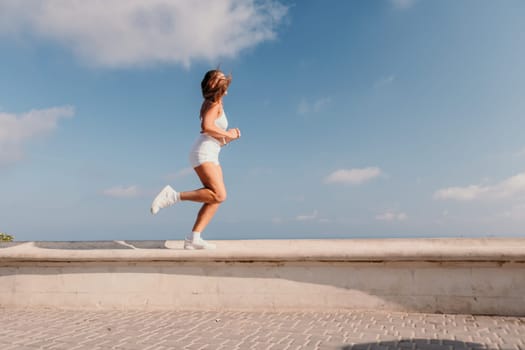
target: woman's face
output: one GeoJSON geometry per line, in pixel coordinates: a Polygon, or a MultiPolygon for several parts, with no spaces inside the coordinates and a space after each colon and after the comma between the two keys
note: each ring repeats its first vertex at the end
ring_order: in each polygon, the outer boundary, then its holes
{"type": "MultiPolygon", "coordinates": [[[[224,73],[220,72],[222,73],[218,74],[218,76],[217,76],[219,80],[224,80],[226,79],[226,75],[225,77],[224,73]]],[[[228,92],[227,90],[226,90],[223,95],[224,96],[226,96],[228,92]]]]}

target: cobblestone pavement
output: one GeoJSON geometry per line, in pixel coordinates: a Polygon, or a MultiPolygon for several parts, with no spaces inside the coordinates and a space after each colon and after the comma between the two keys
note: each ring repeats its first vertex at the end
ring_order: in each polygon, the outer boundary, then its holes
{"type": "Polygon", "coordinates": [[[183,349],[295,349],[387,350],[392,349],[412,350],[419,349],[429,350],[506,349],[525,350],[525,318],[399,313],[376,311],[307,312],[176,311],[94,311],[39,309],[0,309],[0,350],[65,349],[69,350],[130,349],[150,350],[183,349]]]}

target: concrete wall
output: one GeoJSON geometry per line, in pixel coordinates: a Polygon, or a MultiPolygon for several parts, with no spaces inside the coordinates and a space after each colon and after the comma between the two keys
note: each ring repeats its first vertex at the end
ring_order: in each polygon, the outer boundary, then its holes
{"type": "Polygon", "coordinates": [[[394,240],[313,240],[217,241],[218,249],[214,251],[185,251],[180,249],[181,242],[167,242],[173,249],[165,249],[164,242],[28,242],[3,246],[0,250],[0,307],[42,306],[63,308],[190,309],[322,309],[377,309],[398,311],[511,315],[525,316],[525,239],[398,239],[394,240]]]}

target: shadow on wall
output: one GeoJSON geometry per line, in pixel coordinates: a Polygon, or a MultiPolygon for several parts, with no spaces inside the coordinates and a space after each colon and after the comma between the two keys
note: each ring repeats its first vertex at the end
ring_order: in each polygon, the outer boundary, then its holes
{"type": "Polygon", "coordinates": [[[453,350],[494,350],[498,348],[496,346],[492,347],[483,344],[472,342],[466,342],[455,340],[431,339],[401,339],[403,340],[398,340],[361,343],[356,343],[352,345],[346,345],[339,348],[342,350],[453,350]]]}
{"type": "MultiPolygon", "coordinates": [[[[162,240],[149,241],[149,240],[136,241],[130,240],[132,241],[33,241],[18,241],[6,242],[0,241],[0,248],[9,248],[26,243],[33,242],[35,247],[45,249],[81,250],[104,249],[125,249],[130,250],[138,248],[139,249],[168,249],[165,245],[166,241],[162,240]]],[[[184,243],[181,240],[181,249],[184,243]]]]}
{"type": "MultiPolygon", "coordinates": [[[[165,245],[166,241],[162,240],[148,241],[149,240],[135,241],[118,241],[112,240],[114,241],[16,241],[8,242],[0,241],[0,248],[8,248],[27,243],[33,242],[35,247],[45,249],[79,250],[106,249],[132,250],[133,249],[168,249],[165,245]]],[[[180,244],[182,250],[183,245],[183,241],[180,244]]]]}

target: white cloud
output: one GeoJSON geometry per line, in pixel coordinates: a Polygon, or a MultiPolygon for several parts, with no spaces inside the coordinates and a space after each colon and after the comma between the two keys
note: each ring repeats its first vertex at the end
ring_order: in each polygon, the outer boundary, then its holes
{"type": "Polygon", "coordinates": [[[376,215],[376,220],[387,221],[405,221],[408,217],[406,213],[402,212],[387,211],[384,213],[376,215]]]}
{"type": "Polygon", "coordinates": [[[381,170],[376,167],[366,167],[368,168],[356,169],[342,169],[335,171],[329,175],[325,178],[324,182],[328,184],[335,183],[356,184],[360,184],[366,181],[373,179],[381,174],[381,170]]]}
{"type": "Polygon", "coordinates": [[[319,112],[324,106],[329,104],[331,102],[331,98],[329,97],[323,97],[312,101],[308,101],[307,99],[303,98],[300,102],[297,109],[298,113],[302,115],[306,114],[319,112]]]}
{"type": "Polygon", "coordinates": [[[464,201],[472,200],[480,197],[484,193],[489,189],[486,187],[482,187],[475,185],[464,187],[451,187],[438,190],[434,194],[434,199],[454,199],[464,201]]]}
{"type": "Polygon", "coordinates": [[[33,110],[22,114],[0,113],[0,166],[15,162],[23,158],[24,154],[23,148],[26,143],[35,138],[46,135],[52,132],[57,126],[58,121],[63,118],[68,118],[74,116],[74,108],[69,106],[55,107],[47,109],[33,110]]]}
{"type": "Polygon", "coordinates": [[[525,193],[525,172],[523,172],[504,180],[497,184],[492,186],[488,185],[489,186],[472,185],[465,187],[451,187],[438,190],[433,195],[434,199],[450,199],[462,201],[469,201],[479,199],[485,199],[506,198],[514,196],[521,193],[525,193]]]}
{"type": "Polygon", "coordinates": [[[298,215],[296,218],[297,221],[309,221],[317,219],[318,215],[318,211],[317,210],[313,210],[315,211],[311,214],[308,214],[298,215]]]}
{"type": "Polygon", "coordinates": [[[389,0],[390,2],[395,8],[400,9],[406,9],[410,8],[415,4],[417,0],[389,0]]]}
{"type": "Polygon", "coordinates": [[[328,218],[321,217],[318,210],[316,209],[312,211],[314,212],[301,214],[294,217],[287,217],[285,218],[278,216],[272,218],[271,221],[274,224],[279,224],[295,222],[323,223],[324,224],[333,222],[333,220],[328,218]]]}
{"type": "Polygon", "coordinates": [[[288,8],[275,0],[201,0],[197,1],[177,0],[89,0],[35,0],[31,1],[4,0],[0,1],[0,34],[27,35],[54,41],[70,49],[78,56],[90,64],[98,66],[115,67],[149,64],[158,62],[179,63],[188,66],[195,60],[206,60],[215,63],[221,58],[237,56],[240,51],[253,47],[264,41],[275,39],[277,27],[285,16],[288,8]]]}
{"type": "Polygon", "coordinates": [[[133,198],[137,197],[141,195],[141,191],[139,189],[136,185],[126,187],[122,186],[117,186],[107,189],[103,191],[103,194],[109,197],[118,198],[133,198]]]}

